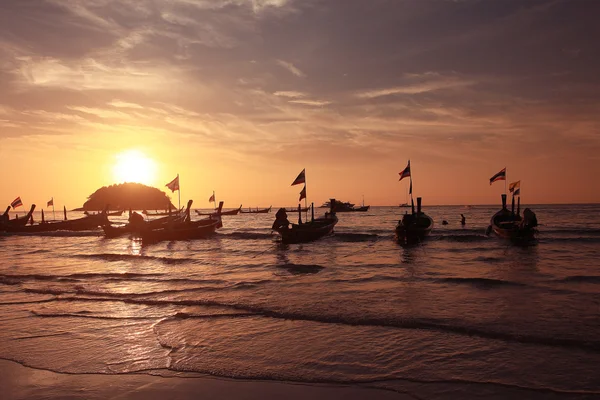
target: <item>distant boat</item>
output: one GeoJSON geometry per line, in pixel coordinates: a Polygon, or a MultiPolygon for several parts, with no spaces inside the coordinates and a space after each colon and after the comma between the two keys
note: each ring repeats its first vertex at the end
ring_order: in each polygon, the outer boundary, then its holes
{"type": "Polygon", "coordinates": [[[412,206],[407,203],[403,203],[398,206],[401,208],[409,208],[412,206]]]}
{"type": "Polygon", "coordinates": [[[310,221],[306,222],[302,222],[301,217],[301,212],[299,212],[299,220],[298,224],[293,224],[289,227],[290,223],[287,218],[287,214],[284,208],[280,208],[276,214],[276,219],[272,227],[274,231],[278,232],[281,237],[281,242],[286,244],[305,243],[317,240],[332,233],[334,228],[338,221],[338,219],[334,211],[326,212],[324,217],[314,218],[314,207],[312,210],[312,216],[310,221]]]}
{"type": "Polygon", "coordinates": [[[404,214],[395,229],[396,239],[401,244],[414,244],[422,242],[430,233],[434,224],[433,219],[421,211],[421,198],[417,197],[417,211],[415,212],[404,214]]]}
{"type": "MultiPolygon", "coordinates": [[[[123,214],[123,210],[119,210],[121,211],[110,212],[106,212],[105,215],[108,216],[120,216],[123,214]]],[[[95,215],[96,215],[103,212],[101,211],[91,213],[88,211],[84,211],[84,214],[88,216],[95,215]]]]}
{"type": "Polygon", "coordinates": [[[219,212],[220,208],[216,208],[214,212],[203,212],[199,210],[195,210],[196,214],[202,216],[216,216],[217,214],[222,216],[225,215],[227,216],[236,215],[240,212],[242,206],[241,204],[239,208],[225,211],[220,211],[219,212]]]}
{"type": "MultiPolygon", "coordinates": [[[[338,201],[336,200],[334,204],[335,204],[335,212],[365,212],[369,210],[370,206],[366,206],[364,205],[359,207],[355,207],[354,204],[348,202],[344,202],[338,201]]],[[[331,202],[327,202],[327,204],[331,204],[331,202]]]]}
{"type": "Polygon", "coordinates": [[[141,212],[145,215],[150,216],[166,216],[178,214],[184,209],[180,210],[174,209],[175,210],[170,210],[160,211],[150,212],[146,210],[144,210],[141,212]]]}
{"type": "Polygon", "coordinates": [[[259,208],[254,209],[248,208],[248,210],[244,210],[240,208],[240,213],[269,213],[271,210],[272,206],[270,206],[270,207],[262,209],[257,209],[259,208]]]}
{"type": "Polygon", "coordinates": [[[515,213],[514,195],[512,201],[512,209],[509,211],[506,207],[506,194],[502,194],[502,209],[494,214],[491,218],[487,233],[493,232],[500,237],[507,239],[518,244],[525,244],[534,240],[538,225],[537,218],[534,212],[527,208],[523,211],[523,218],[520,214],[520,196],[519,198],[516,212],[515,213]]]}

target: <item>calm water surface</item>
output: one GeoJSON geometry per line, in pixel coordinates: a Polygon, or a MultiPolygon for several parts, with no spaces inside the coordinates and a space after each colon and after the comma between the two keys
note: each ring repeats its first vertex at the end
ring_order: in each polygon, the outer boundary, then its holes
{"type": "Polygon", "coordinates": [[[425,208],[437,223],[431,237],[419,247],[402,248],[393,241],[393,228],[404,209],[378,206],[365,213],[341,213],[335,235],[310,244],[277,246],[270,229],[275,214],[247,214],[224,218],[224,228],[212,239],[184,242],[165,242],[149,246],[128,238],[106,240],[97,233],[57,233],[46,236],[0,236],[0,357],[30,366],[68,373],[101,373],[206,374],[235,378],[347,384],[384,388],[425,398],[600,398],[600,205],[533,206],[541,225],[536,246],[516,247],[484,234],[490,217],[498,208],[490,206],[425,208]],[[468,218],[464,228],[459,224],[461,212],[468,218]]]}

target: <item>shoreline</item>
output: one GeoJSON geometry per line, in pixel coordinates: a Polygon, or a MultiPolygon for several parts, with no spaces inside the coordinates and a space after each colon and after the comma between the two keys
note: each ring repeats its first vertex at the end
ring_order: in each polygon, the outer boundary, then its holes
{"type": "Polygon", "coordinates": [[[25,366],[15,361],[0,359],[0,385],[4,394],[2,398],[7,400],[66,399],[111,399],[115,400],[136,399],[158,400],[167,398],[171,400],[201,399],[249,399],[282,398],[293,400],[307,399],[316,400],[333,400],[337,399],[352,400],[365,399],[402,400],[415,399],[411,396],[387,390],[346,385],[328,385],[266,381],[238,380],[211,376],[193,377],[163,376],[140,373],[107,375],[103,374],[81,374],[61,373],[25,366]]]}

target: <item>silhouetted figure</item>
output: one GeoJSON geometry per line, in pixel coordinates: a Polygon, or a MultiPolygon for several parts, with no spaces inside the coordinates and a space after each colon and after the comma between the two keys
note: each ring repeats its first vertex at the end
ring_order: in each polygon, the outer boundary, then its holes
{"type": "Polygon", "coordinates": [[[462,213],[461,216],[461,224],[463,227],[466,223],[466,219],[464,215],[462,213]]]}
{"type": "Polygon", "coordinates": [[[285,208],[281,208],[277,211],[276,216],[276,218],[272,226],[272,230],[288,229],[290,224],[289,219],[288,221],[287,214],[285,208]]]}
{"type": "Polygon", "coordinates": [[[130,226],[137,227],[141,227],[145,222],[144,217],[140,214],[136,212],[133,212],[129,217],[128,221],[130,226]]]}

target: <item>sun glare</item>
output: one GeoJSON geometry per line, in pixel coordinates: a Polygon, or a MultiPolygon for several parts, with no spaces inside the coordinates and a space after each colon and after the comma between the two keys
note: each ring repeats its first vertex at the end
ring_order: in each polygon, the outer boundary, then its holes
{"type": "Polygon", "coordinates": [[[113,168],[113,177],[118,183],[129,182],[133,182],[151,185],[155,179],[156,166],[155,162],[147,157],[141,152],[138,150],[129,150],[116,155],[116,163],[113,168]]]}

